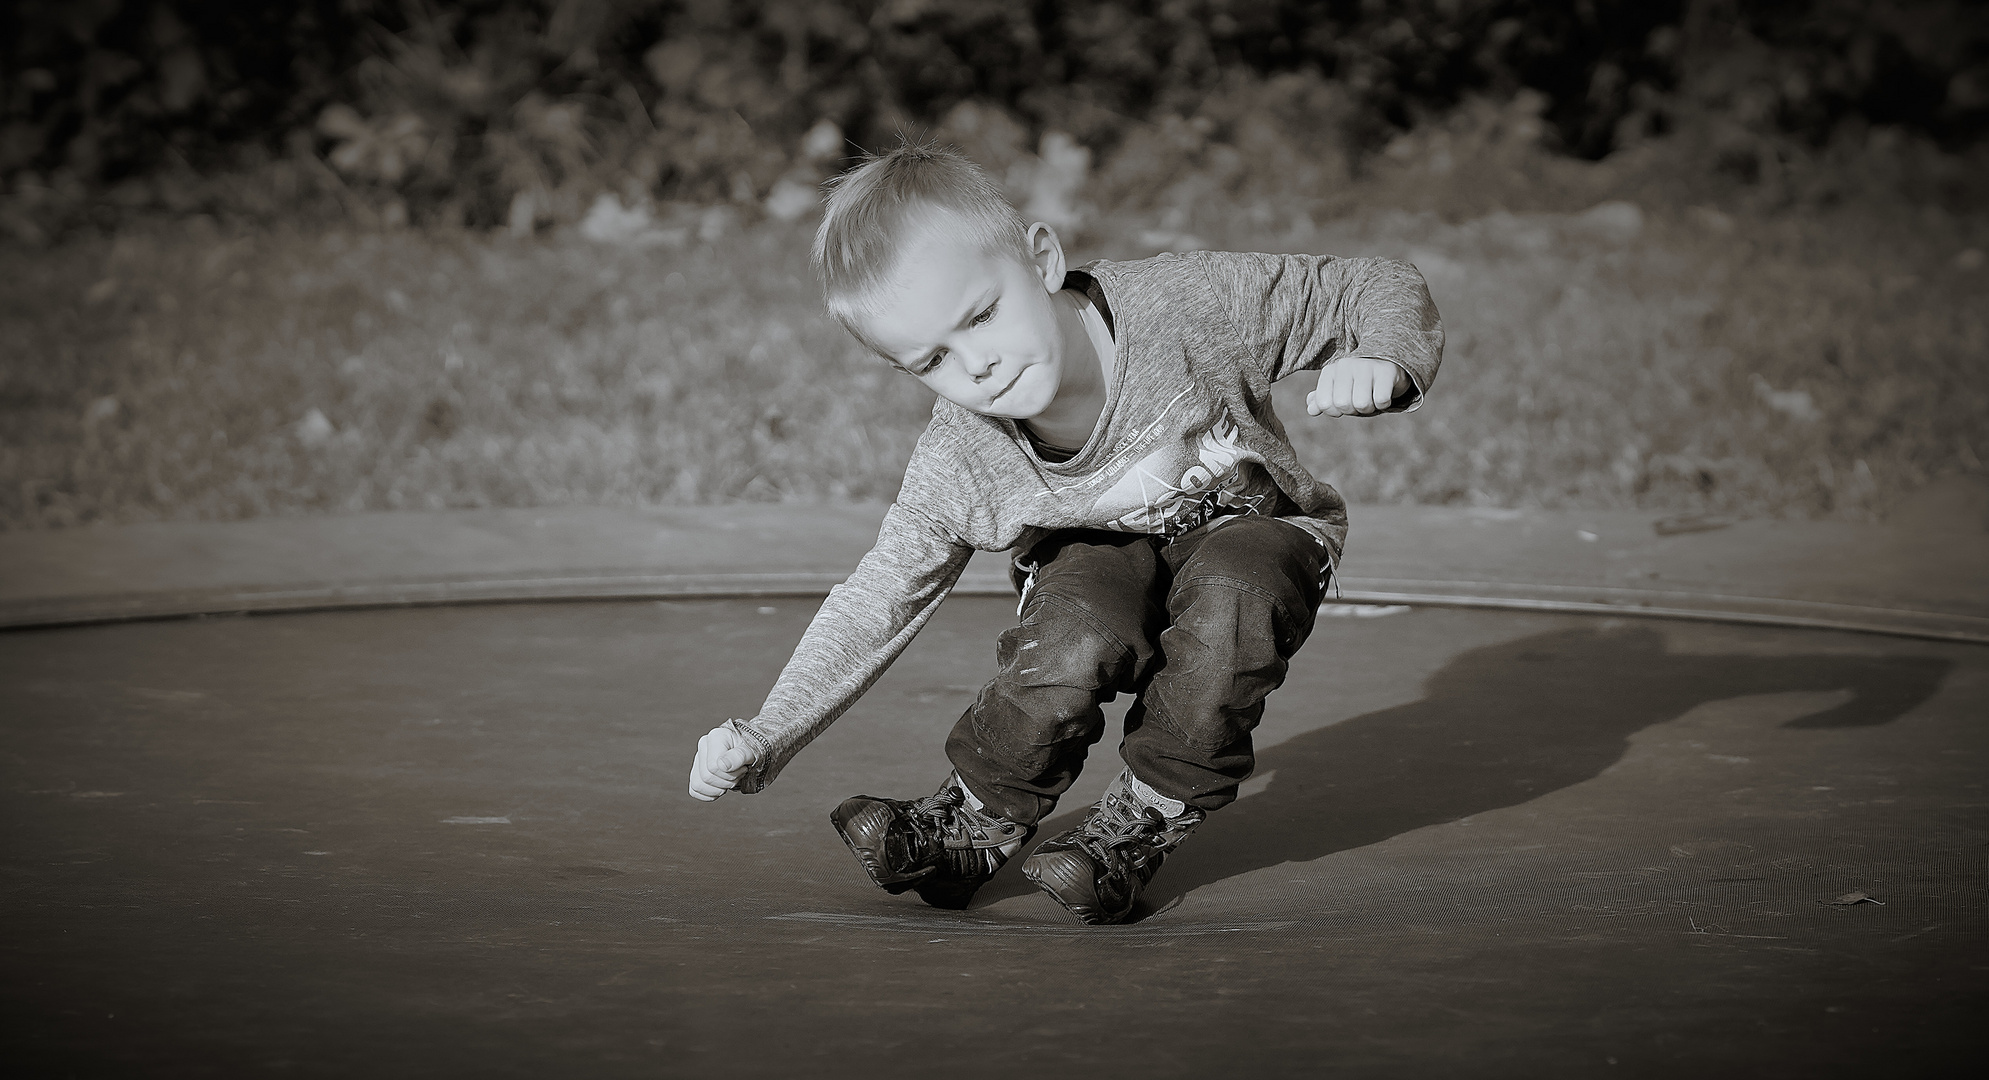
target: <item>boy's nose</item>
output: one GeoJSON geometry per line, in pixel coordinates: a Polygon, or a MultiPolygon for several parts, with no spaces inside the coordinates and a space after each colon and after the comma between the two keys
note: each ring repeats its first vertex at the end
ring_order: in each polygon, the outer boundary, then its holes
{"type": "Polygon", "coordinates": [[[985,378],[989,373],[994,365],[994,358],[989,354],[963,352],[958,354],[961,360],[963,370],[973,378],[979,380],[985,378]]]}

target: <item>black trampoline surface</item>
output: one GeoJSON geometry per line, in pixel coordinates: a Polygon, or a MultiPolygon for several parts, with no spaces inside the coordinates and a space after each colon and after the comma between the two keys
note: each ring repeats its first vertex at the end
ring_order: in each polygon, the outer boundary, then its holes
{"type": "MultiPolygon", "coordinates": [[[[38,1075],[727,1076],[1332,1074],[1386,1076],[1977,1076],[1989,1003],[1989,648],[1809,630],[1460,610],[1323,618],[1258,730],[1259,774],[1160,871],[1143,918],[1127,927],[1080,928],[1009,867],[965,913],[939,912],[871,887],[826,821],[844,795],[923,795],[945,775],[945,731],[992,668],[993,636],[1013,619],[1012,599],[955,597],[880,685],[764,793],[701,804],[683,794],[695,737],[727,715],[751,715],[814,608],[816,600],[578,603],[364,611],[109,625],[0,634],[6,1058],[38,1075]]],[[[1110,737],[1048,830],[1070,824],[1118,768],[1110,737]]]]}

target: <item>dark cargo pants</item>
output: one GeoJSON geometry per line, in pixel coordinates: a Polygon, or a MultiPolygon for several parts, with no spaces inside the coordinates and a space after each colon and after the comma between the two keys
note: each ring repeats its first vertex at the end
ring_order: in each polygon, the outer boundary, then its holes
{"type": "Polygon", "coordinates": [[[1275,518],[1246,515],[1165,543],[1159,536],[1072,529],[1051,534],[1028,555],[1038,567],[1024,596],[1019,625],[1001,635],[996,652],[1000,670],[954,727],[946,745],[949,757],[968,786],[994,813],[1030,825],[1044,818],[1077,777],[1090,747],[1104,734],[1103,704],[1123,692],[1139,695],[1126,718],[1121,755],[1136,776],[1161,793],[1207,811],[1229,804],[1254,766],[1252,731],[1261,719],[1265,697],[1283,681],[1290,659],[1312,629],[1327,574],[1326,551],[1308,532],[1275,518]]]}

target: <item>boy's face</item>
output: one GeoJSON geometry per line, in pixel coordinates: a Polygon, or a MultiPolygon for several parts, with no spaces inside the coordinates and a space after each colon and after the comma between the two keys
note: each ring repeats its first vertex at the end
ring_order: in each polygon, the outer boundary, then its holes
{"type": "Polygon", "coordinates": [[[948,212],[935,210],[909,237],[867,312],[856,319],[858,332],[897,366],[909,372],[941,396],[979,414],[1022,420],[1037,416],[1052,403],[1061,384],[1066,350],[1055,297],[1064,276],[1064,256],[1053,231],[1041,222],[1029,228],[1027,252],[990,253],[948,212]]]}

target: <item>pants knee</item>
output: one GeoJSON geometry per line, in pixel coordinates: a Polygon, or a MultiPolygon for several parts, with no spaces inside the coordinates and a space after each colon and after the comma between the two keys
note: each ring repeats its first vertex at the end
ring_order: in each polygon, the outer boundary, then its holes
{"type": "Polygon", "coordinates": [[[1102,733],[1101,703],[1131,683],[1141,662],[1141,650],[1127,644],[1076,609],[1054,597],[1036,598],[1025,610],[1021,623],[1003,634],[997,644],[998,675],[984,689],[971,714],[978,739],[1027,770],[1045,767],[1074,742],[1088,747],[1102,733]]]}
{"type": "Polygon", "coordinates": [[[1264,699],[1285,680],[1291,658],[1311,627],[1311,607],[1294,612],[1266,590],[1246,581],[1207,577],[1185,584],[1175,592],[1172,625],[1159,636],[1163,665],[1146,695],[1155,720],[1188,745],[1202,751],[1216,750],[1248,736],[1262,717],[1264,699]]]}

